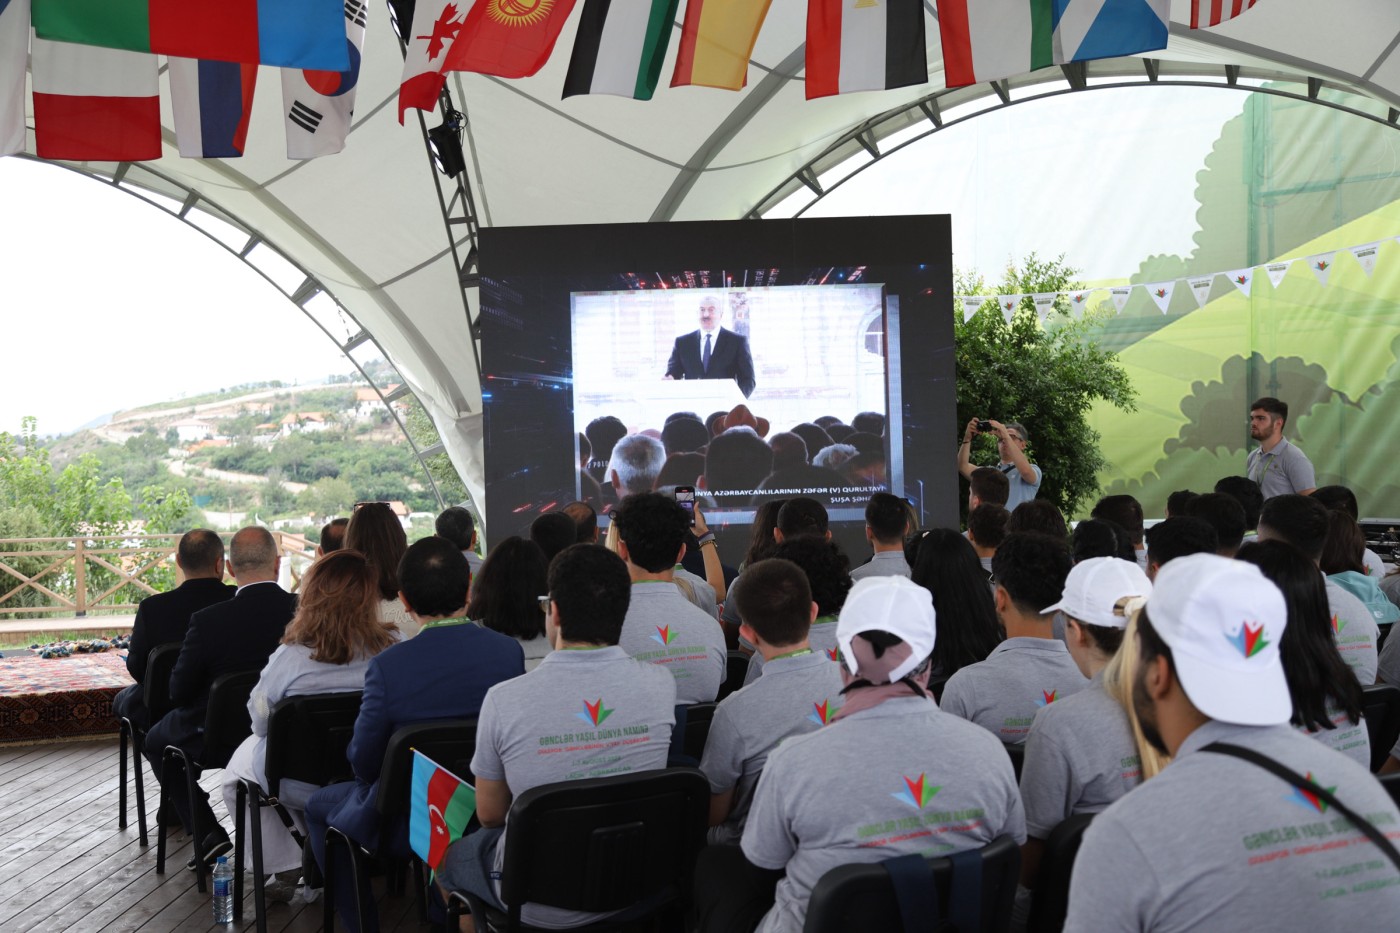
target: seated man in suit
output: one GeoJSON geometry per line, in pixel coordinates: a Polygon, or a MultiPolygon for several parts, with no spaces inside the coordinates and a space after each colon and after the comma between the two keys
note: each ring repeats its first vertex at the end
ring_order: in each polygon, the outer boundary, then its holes
{"type": "MultiPolygon", "coordinates": [[[[276,542],[266,528],[246,527],[235,534],[229,546],[228,571],[239,585],[233,598],[193,613],[170,682],[171,712],[150,728],[144,750],[158,780],[163,782],[162,757],[166,745],[178,746],[196,761],[203,755],[203,732],[209,689],[216,678],[227,673],[261,669],[278,645],[295,610],[296,598],[276,584],[280,563],[276,542]]],[[[197,808],[205,835],[196,841],[196,856],[211,865],[214,859],[232,849],[227,834],[219,825],[203,791],[189,800],[183,774],[174,774],[166,791],[186,832],[194,831],[193,810],[197,808]]]]}
{"type": "MultiPolygon", "coordinates": [[[[375,800],[385,751],[394,732],[406,725],[425,721],[477,717],[489,687],[524,673],[523,653],[517,640],[471,623],[465,615],[469,583],[469,568],[460,548],[443,538],[429,536],[408,547],[398,569],[400,600],[422,628],[415,638],[390,647],[368,662],[362,704],[347,754],[357,780],[324,787],[310,796],[305,812],[310,843],[318,865],[325,869],[325,830],[332,825],[367,848],[408,855],[407,821],[396,828],[391,839],[379,839],[375,800]]],[[[348,863],[337,862],[336,899],[341,918],[353,931],[357,927],[348,863]]],[[[376,913],[369,911],[370,931],[377,929],[376,913]]]]}
{"type": "Polygon", "coordinates": [[[217,534],[207,529],[193,529],[182,536],[177,544],[175,560],[185,580],[173,590],[147,597],[138,604],[125,665],[136,683],[122,690],[113,698],[112,705],[115,716],[129,719],[140,730],[150,726],[143,695],[148,656],[151,650],[163,644],[183,641],[192,615],[202,609],[233,598],[237,588],[222,582],[224,571],[224,546],[217,534]]]}
{"type": "Polygon", "coordinates": [[[700,299],[700,329],[676,338],[664,379],[733,379],[747,399],[753,391],[756,383],[753,364],[747,338],[720,326],[721,315],[716,297],[707,294],[700,299]]]}

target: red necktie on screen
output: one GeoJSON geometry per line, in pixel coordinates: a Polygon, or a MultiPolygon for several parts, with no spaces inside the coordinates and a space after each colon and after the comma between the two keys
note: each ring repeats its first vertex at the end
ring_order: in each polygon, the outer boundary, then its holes
{"type": "Polygon", "coordinates": [[[705,337],[705,342],[702,355],[702,368],[707,374],[711,356],[711,335],[707,333],[705,337]]]}

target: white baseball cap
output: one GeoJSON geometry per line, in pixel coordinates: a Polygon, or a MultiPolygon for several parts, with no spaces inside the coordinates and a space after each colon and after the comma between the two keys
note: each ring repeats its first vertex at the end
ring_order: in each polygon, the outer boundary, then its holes
{"type": "Polygon", "coordinates": [[[1152,583],[1136,563],[1114,557],[1099,557],[1085,560],[1074,566],[1067,577],[1060,601],[1042,610],[1042,616],[1058,610],[1077,620],[1091,625],[1121,629],[1125,628],[1136,600],[1148,597],[1152,592],[1152,583]]]}
{"type": "Polygon", "coordinates": [[[1287,622],[1287,607],[1281,591],[1255,565],[1202,552],[1174,559],[1161,567],[1145,609],[1151,626],[1170,648],[1181,687],[1197,709],[1210,718],[1232,724],[1260,726],[1288,723],[1292,713],[1292,702],[1278,650],[1287,622]]]}
{"type": "Polygon", "coordinates": [[[857,661],[850,645],[854,637],[865,632],[879,630],[898,637],[911,647],[911,656],[889,673],[889,682],[896,682],[911,672],[933,653],[936,634],[936,618],[930,591],[902,576],[880,576],[861,579],[851,588],[839,615],[836,634],[843,660],[852,675],[857,673],[857,661]]]}

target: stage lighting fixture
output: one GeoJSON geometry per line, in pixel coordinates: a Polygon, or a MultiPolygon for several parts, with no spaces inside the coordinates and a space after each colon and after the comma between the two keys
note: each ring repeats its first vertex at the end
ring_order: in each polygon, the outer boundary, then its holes
{"type": "Polygon", "coordinates": [[[411,28],[415,9],[415,0],[387,0],[387,4],[390,14],[392,28],[402,43],[408,41],[406,34],[411,28]]]}
{"type": "Polygon", "coordinates": [[[465,170],[465,162],[462,146],[462,133],[465,122],[463,114],[454,110],[447,113],[442,124],[428,131],[429,146],[434,164],[438,171],[449,177],[454,177],[465,170]]]}

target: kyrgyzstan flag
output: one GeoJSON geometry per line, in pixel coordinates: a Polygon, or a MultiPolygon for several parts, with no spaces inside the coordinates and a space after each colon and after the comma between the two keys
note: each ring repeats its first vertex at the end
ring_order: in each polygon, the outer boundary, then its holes
{"type": "Polygon", "coordinates": [[[32,0],[34,28],[40,38],[189,58],[340,71],[347,67],[342,18],[343,0],[32,0]]]}
{"type": "Polygon", "coordinates": [[[32,45],[32,82],[37,156],[46,159],[78,161],[132,161],[158,159],[162,156],[157,60],[155,55],[53,42],[35,38],[32,45]]]}
{"type": "Polygon", "coordinates": [[[180,155],[187,158],[235,158],[244,154],[253,101],[258,66],[231,62],[218,62],[170,57],[168,72],[176,136],[180,155]]]}
{"type": "Polygon", "coordinates": [[[281,69],[288,159],[307,159],[337,153],[343,149],[350,129],[360,73],[368,10],[366,0],[344,0],[343,26],[350,67],[341,72],[294,69],[281,69]]]}
{"type": "Polygon", "coordinates": [[[435,869],[440,865],[448,846],[462,836],[475,811],[476,794],[473,787],[418,751],[414,750],[410,795],[410,815],[409,838],[411,848],[430,869],[435,869]]]}
{"type": "Polygon", "coordinates": [[[671,86],[695,85],[734,90],[742,88],[746,82],[748,62],[771,0],[688,0],[671,86]]]}
{"type": "Polygon", "coordinates": [[[0,0],[0,156],[22,151],[25,145],[25,90],[30,32],[29,19],[29,0],[0,0]]]}
{"type": "Polygon", "coordinates": [[[518,78],[532,76],[544,65],[574,5],[574,0],[478,0],[467,13],[460,33],[448,52],[447,70],[474,72],[508,78],[518,78]]]}
{"type": "Polygon", "coordinates": [[[403,123],[405,110],[409,108],[430,111],[436,108],[444,83],[449,51],[463,27],[471,0],[452,2],[445,0],[418,0],[414,8],[411,29],[405,37],[406,51],[399,95],[399,122],[403,123]]]}
{"type": "Polygon", "coordinates": [[[928,79],[926,58],[924,8],[921,0],[809,0],[806,53],[806,95],[809,99],[849,92],[889,89],[925,83],[928,79]]]}

